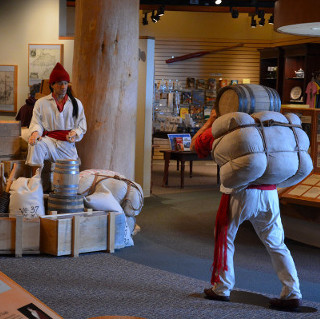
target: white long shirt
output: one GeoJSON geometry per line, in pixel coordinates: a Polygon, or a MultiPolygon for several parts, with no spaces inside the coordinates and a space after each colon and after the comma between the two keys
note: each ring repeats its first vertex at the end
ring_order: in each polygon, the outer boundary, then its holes
{"type": "MultiPolygon", "coordinates": [[[[77,142],[81,140],[86,132],[87,128],[86,120],[82,103],[77,98],[78,108],[78,118],[72,117],[73,107],[70,97],[65,103],[63,111],[59,113],[55,100],[51,94],[38,100],[35,104],[29,130],[30,135],[36,131],[37,131],[41,137],[44,131],[67,130],[72,130],[76,133],[75,140],[77,142]]],[[[78,157],[75,143],[70,143],[66,141],[61,141],[45,136],[34,145],[28,145],[28,152],[26,162],[27,165],[36,166],[43,166],[44,160],[48,160],[55,163],[57,159],[77,159],[78,157]]]]}
{"type": "Polygon", "coordinates": [[[51,94],[37,100],[34,107],[32,119],[29,128],[30,136],[33,132],[38,131],[41,136],[46,129],[46,131],[63,130],[72,130],[76,132],[76,137],[75,141],[77,142],[81,140],[86,132],[87,128],[86,120],[82,103],[79,99],[76,99],[78,106],[78,117],[75,119],[72,115],[73,109],[73,105],[71,100],[69,97],[65,104],[62,112],[59,112],[55,100],[51,94]]]}

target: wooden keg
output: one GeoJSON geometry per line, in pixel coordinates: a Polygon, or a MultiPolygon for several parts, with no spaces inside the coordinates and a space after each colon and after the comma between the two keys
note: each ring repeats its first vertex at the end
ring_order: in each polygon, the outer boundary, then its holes
{"type": "Polygon", "coordinates": [[[48,211],[57,211],[58,214],[74,213],[79,212],[83,212],[84,210],[84,205],[83,196],[81,195],[69,196],[65,196],[53,193],[49,193],[48,202],[48,211]]]}
{"type": "Polygon", "coordinates": [[[280,112],[281,104],[280,96],[276,90],[265,86],[254,84],[240,84],[238,85],[232,85],[221,88],[218,92],[215,107],[218,116],[234,112],[242,112],[250,114],[262,111],[271,111],[280,112]]]}
{"type": "Polygon", "coordinates": [[[68,159],[56,160],[55,167],[53,173],[53,189],[54,193],[66,196],[72,196],[77,194],[79,182],[79,167],[80,163],[79,160],[68,159]]]}

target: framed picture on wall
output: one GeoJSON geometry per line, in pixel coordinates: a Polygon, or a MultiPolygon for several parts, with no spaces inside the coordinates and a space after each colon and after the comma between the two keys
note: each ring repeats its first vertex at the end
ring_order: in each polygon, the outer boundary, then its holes
{"type": "Polygon", "coordinates": [[[28,44],[28,85],[31,86],[35,84],[41,83],[42,79],[49,79],[50,74],[57,62],[63,63],[63,44],[28,44]]]}
{"type": "Polygon", "coordinates": [[[17,69],[18,69],[17,65],[0,65],[0,112],[17,112],[17,69]]]}

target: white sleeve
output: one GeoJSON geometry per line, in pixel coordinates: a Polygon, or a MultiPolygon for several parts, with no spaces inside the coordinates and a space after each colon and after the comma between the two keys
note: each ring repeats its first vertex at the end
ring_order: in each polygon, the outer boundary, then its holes
{"type": "Polygon", "coordinates": [[[75,141],[77,142],[81,140],[82,139],[84,134],[86,133],[87,129],[86,117],[85,117],[83,105],[79,99],[76,99],[76,100],[78,104],[78,116],[75,122],[75,126],[72,130],[76,132],[76,137],[75,141]]]}
{"type": "Polygon", "coordinates": [[[42,110],[41,104],[41,100],[37,100],[39,101],[36,101],[33,111],[33,113],[29,128],[29,130],[30,136],[33,132],[38,131],[40,135],[41,137],[42,135],[44,130],[42,124],[42,119],[41,108],[42,110]]]}

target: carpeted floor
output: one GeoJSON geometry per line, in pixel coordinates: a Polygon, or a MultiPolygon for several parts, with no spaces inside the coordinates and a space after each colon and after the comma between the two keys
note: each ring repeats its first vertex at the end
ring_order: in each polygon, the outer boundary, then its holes
{"type": "Polygon", "coordinates": [[[211,301],[204,298],[203,289],[209,286],[210,270],[213,252],[213,226],[216,208],[220,198],[215,176],[216,168],[211,162],[206,165],[195,165],[193,177],[185,180],[186,189],[180,190],[179,177],[175,164],[170,169],[169,188],[161,188],[163,162],[154,163],[153,176],[153,195],[145,200],[145,206],[136,221],[142,230],[134,237],[135,246],[118,250],[113,254],[100,253],[80,254],[80,258],[45,256],[26,256],[19,258],[0,256],[0,270],[17,282],[66,319],[86,319],[90,317],[106,315],[125,315],[138,316],[149,319],[182,319],[263,318],[267,319],[280,318],[320,318],[320,249],[305,245],[292,241],[286,241],[295,261],[301,282],[301,288],[304,298],[304,304],[300,313],[279,312],[268,308],[268,298],[278,296],[281,286],[273,271],[268,254],[255,234],[250,224],[242,224],[236,240],[235,266],[237,279],[236,288],[232,293],[230,303],[211,301]]]}
{"type": "Polygon", "coordinates": [[[82,254],[79,258],[64,257],[30,256],[19,259],[7,257],[1,259],[1,267],[4,272],[66,319],[85,319],[90,317],[106,315],[124,315],[138,316],[150,319],[178,319],[237,318],[241,319],[248,318],[270,319],[277,318],[319,318],[318,311],[320,303],[306,301],[300,313],[288,313],[272,310],[267,307],[269,296],[243,290],[236,289],[232,294],[230,303],[219,302],[205,299],[202,292],[206,282],[200,280],[121,259],[115,255],[103,253],[82,254]]]}

